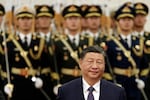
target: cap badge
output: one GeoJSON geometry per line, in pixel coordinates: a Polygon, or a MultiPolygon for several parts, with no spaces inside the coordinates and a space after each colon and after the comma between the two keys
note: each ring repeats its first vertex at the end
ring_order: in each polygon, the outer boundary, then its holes
{"type": "Polygon", "coordinates": [[[48,8],[46,7],[42,7],[40,11],[42,12],[47,11],[48,11],[48,8]]]}
{"type": "Polygon", "coordinates": [[[88,10],[91,12],[98,11],[98,9],[97,8],[93,6],[94,7],[92,7],[88,10]]]}
{"type": "Polygon", "coordinates": [[[122,12],[131,12],[131,11],[128,7],[124,7],[126,8],[123,8],[122,12]]]}
{"type": "Polygon", "coordinates": [[[74,6],[72,6],[67,10],[71,12],[73,11],[77,11],[77,8],[74,6]]]}
{"type": "Polygon", "coordinates": [[[134,8],[139,9],[144,9],[142,5],[140,4],[136,4],[138,5],[134,8]]]}

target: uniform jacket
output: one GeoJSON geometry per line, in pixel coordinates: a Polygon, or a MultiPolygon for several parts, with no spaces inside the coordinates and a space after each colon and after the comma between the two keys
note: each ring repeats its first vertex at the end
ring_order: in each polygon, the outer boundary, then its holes
{"type": "MultiPolygon", "coordinates": [[[[108,50],[107,48],[107,53],[111,66],[114,67],[125,68],[123,69],[128,68],[130,67],[133,68],[132,64],[130,63],[128,59],[124,54],[124,53],[118,45],[112,40],[111,40],[107,42],[107,44],[108,50]]],[[[116,37],[120,43],[124,46],[125,49],[126,47],[126,50],[130,51],[131,57],[133,57],[133,59],[134,59],[137,66],[136,67],[140,69],[143,69],[148,67],[147,63],[144,57],[142,56],[140,56],[136,55],[135,51],[137,52],[142,48],[137,48],[140,47],[139,44],[139,38],[135,37],[136,36],[131,36],[131,47],[128,46],[120,36],[119,36],[117,37],[116,37]]]]}
{"type": "MultiPolygon", "coordinates": [[[[77,61],[71,56],[71,52],[69,51],[67,46],[59,39],[55,41],[55,49],[57,61],[58,68],[60,73],[62,74],[64,73],[61,73],[61,69],[64,68],[71,69],[75,69],[75,68],[79,69],[79,66],[77,61]]],[[[89,42],[88,38],[82,35],[79,35],[79,42],[78,46],[73,45],[71,41],[67,35],[65,35],[64,37],[63,35],[64,42],[65,40],[68,44],[71,49],[72,47],[73,52],[77,54],[77,58],[79,58],[78,55],[79,57],[79,53],[81,53],[83,49],[87,47],[89,43],[89,42]]],[[[60,75],[64,78],[61,78],[61,82],[64,83],[69,81],[75,78],[76,78],[76,76],[70,75],[60,75]]]]}
{"type": "MultiPolygon", "coordinates": [[[[76,79],[68,83],[67,83],[61,87],[59,88],[57,100],[85,100],[84,97],[82,83],[83,85],[82,80],[82,78],[77,78],[79,79],[76,79]]],[[[101,80],[100,87],[100,95],[99,100],[126,100],[125,92],[123,88],[117,86],[112,83],[109,82],[105,80],[101,80]]]]}
{"type": "MultiPolygon", "coordinates": [[[[130,57],[132,57],[136,64],[136,66],[133,66],[132,65],[127,56],[125,56],[124,52],[121,48],[121,47],[118,46],[117,43],[112,40],[108,41],[107,44],[108,50],[107,48],[107,53],[111,66],[113,69],[116,68],[124,70],[127,70],[131,68],[131,70],[135,67],[136,67],[136,69],[142,70],[147,68],[148,66],[148,65],[147,61],[146,61],[144,56],[142,54],[141,56],[137,55],[137,52],[139,52],[141,48],[140,49],[139,41],[140,43],[139,38],[135,37],[136,36],[131,36],[131,47],[128,46],[126,42],[122,39],[120,35],[118,37],[114,37],[118,40],[119,43],[123,45],[124,48],[130,52],[130,57]]],[[[127,76],[127,73],[126,75],[122,74],[117,74],[120,72],[118,71],[114,71],[116,79],[116,81],[124,87],[126,91],[128,99],[131,100],[140,100],[141,96],[140,94],[141,94],[138,88],[137,87],[137,83],[135,81],[135,74],[130,76],[127,76]]],[[[140,75],[141,77],[140,71],[138,74],[141,79],[140,75]]],[[[144,79],[143,76],[142,79],[144,79]]]]}

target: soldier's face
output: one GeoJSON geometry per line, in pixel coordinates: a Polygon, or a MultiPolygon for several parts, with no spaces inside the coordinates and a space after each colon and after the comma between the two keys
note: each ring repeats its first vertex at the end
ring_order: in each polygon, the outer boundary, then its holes
{"type": "Polygon", "coordinates": [[[68,30],[70,30],[75,31],[80,29],[81,27],[81,17],[73,16],[69,17],[65,19],[65,24],[68,30]]]}
{"type": "Polygon", "coordinates": [[[90,79],[99,80],[102,76],[104,72],[105,68],[105,63],[104,56],[102,54],[90,52],[88,53],[87,53],[83,59],[80,59],[80,63],[79,63],[82,73],[83,77],[87,79],[90,79]]]}
{"type": "Polygon", "coordinates": [[[51,19],[53,18],[46,16],[42,16],[37,19],[38,20],[39,28],[43,28],[41,29],[45,28],[49,28],[51,23],[51,19]]]}
{"type": "Polygon", "coordinates": [[[87,20],[88,28],[92,30],[97,30],[100,26],[100,17],[94,16],[90,17],[88,17],[87,20]]]}
{"type": "Polygon", "coordinates": [[[118,24],[121,30],[124,31],[131,31],[133,28],[133,24],[134,26],[133,22],[134,23],[132,18],[127,17],[123,17],[125,18],[122,18],[118,20],[118,24]]]}
{"type": "Polygon", "coordinates": [[[26,31],[31,30],[33,22],[33,19],[29,17],[20,17],[22,18],[18,18],[17,22],[18,21],[19,30],[24,31],[26,31]]]}
{"type": "Polygon", "coordinates": [[[142,14],[140,14],[136,15],[136,17],[134,19],[134,25],[137,27],[144,27],[144,26],[146,22],[146,16],[142,14]]]}

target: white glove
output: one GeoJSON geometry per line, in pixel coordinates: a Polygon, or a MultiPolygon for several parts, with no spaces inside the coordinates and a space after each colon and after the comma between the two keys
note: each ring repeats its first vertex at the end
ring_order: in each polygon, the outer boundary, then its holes
{"type": "Polygon", "coordinates": [[[4,91],[11,99],[12,95],[12,94],[14,86],[13,84],[6,84],[4,87],[4,91]]]}
{"type": "Polygon", "coordinates": [[[58,93],[58,89],[61,85],[62,84],[57,84],[59,85],[54,86],[53,91],[56,96],[58,93]]]}
{"type": "Polygon", "coordinates": [[[136,78],[135,81],[137,84],[138,89],[144,89],[145,85],[144,81],[140,79],[136,78]]]}
{"type": "Polygon", "coordinates": [[[37,77],[36,77],[34,85],[35,85],[35,87],[39,89],[40,88],[42,88],[43,84],[43,80],[41,78],[37,77]]]}

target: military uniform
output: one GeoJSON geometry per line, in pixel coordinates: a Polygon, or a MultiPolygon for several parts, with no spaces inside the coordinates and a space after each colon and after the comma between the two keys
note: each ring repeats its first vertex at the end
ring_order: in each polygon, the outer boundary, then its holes
{"type": "MultiPolygon", "coordinates": [[[[143,44],[144,48],[144,53],[147,59],[150,59],[150,49],[149,51],[150,47],[150,33],[146,31],[142,30],[140,33],[135,30],[134,35],[138,36],[140,39],[144,39],[143,43],[144,41],[144,46],[143,44]]],[[[148,15],[149,9],[148,11],[148,6],[146,4],[139,2],[138,2],[134,4],[135,12],[136,15],[140,14],[146,16],[148,15]]],[[[150,63],[150,60],[147,61],[150,63]]]]}
{"type": "MultiPolygon", "coordinates": [[[[2,54],[4,54],[3,51],[4,53],[2,46],[3,37],[2,33],[3,35],[3,31],[4,30],[0,29],[0,57],[1,61],[0,59],[0,64],[1,66],[2,58],[1,60],[2,56],[1,58],[2,54]]],[[[3,17],[5,13],[5,10],[2,4],[0,4],[0,16],[3,17]]],[[[1,24],[1,23],[0,22],[0,24],[1,24]]]]}
{"type": "MultiPolygon", "coordinates": [[[[143,39],[143,47],[144,55],[146,58],[149,64],[150,67],[150,33],[145,31],[144,28],[140,33],[135,31],[135,33],[134,34],[138,36],[142,41],[143,39]]],[[[148,15],[149,11],[148,6],[145,4],[141,2],[138,2],[134,4],[134,8],[135,8],[136,15],[141,15],[146,17],[148,15]]],[[[145,91],[148,97],[148,99],[150,99],[149,94],[150,96],[149,89],[150,89],[149,86],[150,81],[148,80],[150,79],[148,75],[150,75],[148,74],[150,69],[148,68],[140,73],[144,74],[143,75],[147,77],[148,76],[148,77],[145,81],[145,91]]]]}
{"type": "MultiPolygon", "coordinates": [[[[69,33],[61,34],[56,34],[59,35],[57,39],[55,39],[55,50],[57,59],[58,67],[61,77],[60,81],[61,81],[62,84],[72,80],[80,76],[81,74],[78,63],[79,57],[78,57],[80,52],[81,52],[83,48],[85,48],[90,44],[89,40],[90,40],[89,38],[85,36],[80,34],[81,33],[76,33],[74,36],[72,35],[68,32],[69,33]]],[[[67,19],[69,17],[82,17],[80,8],[78,6],[74,5],[70,5],[65,8],[64,9],[62,13],[63,17],[67,19]]]]}
{"type": "MultiPolygon", "coordinates": [[[[5,61],[5,57],[4,44],[4,39],[7,39],[8,35],[8,34],[3,31],[5,30],[0,29],[0,91],[1,89],[3,93],[4,88],[3,87],[3,79],[1,71],[2,67],[3,66],[4,66],[5,61]]],[[[3,5],[1,3],[0,6],[0,17],[2,17],[5,15],[5,9],[3,5]]],[[[3,21],[2,18],[1,18],[0,25],[1,27],[1,22],[3,21]]]]}
{"type": "MultiPolygon", "coordinates": [[[[47,98],[43,93],[43,91],[47,92],[50,94],[52,93],[49,88],[50,87],[52,87],[46,84],[49,83],[50,83],[50,66],[49,66],[45,64],[48,58],[47,54],[44,50],[45,40],[37,36],[33,33],[24,34],[19,31],[18,32],[18,33],[14,35],[12,33],[9,37],[7,41],[7,46],[9,65],[11,80],[11,82],[14,86],[13,94],[11,99],[14,100],[29,100],[33,99],[38,100],[47,100],[47,98]],[[35,83],[37,80],[37,78],[42,80],[43,81],[43,85],[42,88],[38,87],[39,83],[38,82],[36,86],[35,83]],[[23,38],[26,37],[28,38],[27,41],[23,38]],[[50,90],[45,90],[48,89],[50,90]]],[[[17,19],[18,21],[21,17],[22,18],[32,19],[34,16],[33,10],[28,7],[24,6],[19,9],[17,9],[15,13],[17,19]]],[[[3,68],[3,72],[4,78],[6,74],[6,70],[4,66],[3,68]]]]}
{"type": "MultiPolygon", "coordinates": [[[[137,88],[137,84],[135,81],[136,78],[139,77],[143,79],[142,73],[139,73],[143,70],[144,70],[148,68],[148,65],[143,55],[143,51],[141,47],[139,38],[130,34],[129,34],[126,36],[120,33],[116,37],[110,36],[110,40],[107,43],[107,48],[108,46],[107,53],[108,57],[114,73],[115,73],[116,77],[116,81],[124,87],[126,91],[127,97],[128,100],[140,100],[141,98],[141,93],[139,89],[137,88]],[[127,37],[127,41],[126,39],[127,37]]],[[[126,5],[122,6],[116,11],[115,19],[119,21],[122,18],[126,18],[126,17],[130,18],[134,18],[134,9],[129,6],[124,6],[126,5]]]]}
{"type": "Polygon", "coordinates": [[[56,48],[56,52],[58,65],[61,75],[61,83],[65,83],[80,76],[81,74],[78,63],[79,55],[79,54],[83,49],[87,47],[89,43],[89,39],[87,37],[80,35],[78,35],[79,41],[79,42],[78,46],[74,46],[74,43],[73,45],[69,37],[67,36],[63,36],[63,41],[66,41],[64,42],[60,41],[62,40],[57,40],[55,44],[56,48]],[[70,47],[72,50],[71,52],[69,49],[70,47]]]}
{"type": "MultiPolygon", "coordinates": [[[[54,86],[55,85],[59,84],[59,78],[58,71],[57,67],[56,56],[54,52],[55,50],[54,51],[55,47],[54,42],[55,37],[56,37],[54,32],[50,30],[53,30],[49,28],[49,25],[47,28],[48,31],[45,33],[41,30],[39,28],[39,32],[36,34],[39,36],[43,38],[44,38],[46,45],[44,47],[44,51],[48,53],[48,57],[50,58],[46,59],[43,60],[45,60],[43,64],[50,66],[51,70],[51,81],[52,81],[51,83],[47,83],[47,85],[51,86],[52,91],[54,86]]],[[[53,18],[54,16],[54,9],[53,11],[52,7],[45,5],[40,5],[42,6],[38,6],[36,9],[36,14],[37,20],[41,17],[46,17],[53,18]]],[[[54,95],[53,100],[55,97],[54,95]]],[[[48,92],[47,93],[50,95],[48,92]]],[[[51,20],[50,18],[49,20],[51,20]]],[[[50,22],[49,24],[51,24],[50,22]]]]}

